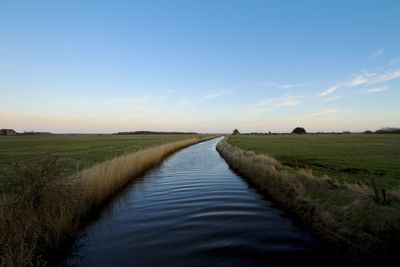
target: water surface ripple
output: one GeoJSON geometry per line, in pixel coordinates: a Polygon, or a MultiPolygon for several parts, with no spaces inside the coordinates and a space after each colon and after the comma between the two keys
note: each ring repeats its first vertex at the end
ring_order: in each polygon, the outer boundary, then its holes
{"type": "Polygon", "coordinates": [[[112,205],[111,211],[105,213],[94,223],[84,231],[75,243],[74,256],[68,260],[67,265],[93,266],[252,266],[314,266],[327,265],[327,259],[319,248],[319,244],[310,233],[297,225],[282,211],[260,194],[243,179],[232,171],[214,148],[220,138],[192,146],[171,156],[158,167],[150,171],[142,178],[135,181],[112,205]]]}

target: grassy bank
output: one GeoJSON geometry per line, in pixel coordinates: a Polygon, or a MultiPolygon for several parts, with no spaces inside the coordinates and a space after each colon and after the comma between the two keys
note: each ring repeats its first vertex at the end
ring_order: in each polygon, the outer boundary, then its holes
{"type": "Polygon", "coordinates": [[[127,153],[103,162],[99,163],[76,174],[67,176],[63,170],[64,163],[52,157],[46,157],[23,163],[17,162],[6,168],[1,168],[0,183],[1,196],[0,205],[0,266],[18,266],[45,265],[49,256],[59,248],[62,243],[75,235],[81,222],[82,216],[111,196],[135,177],[142,175],[144,172],[160,163],[164,158],[178,150],[196,143],[213,138],[211,137],[198,137],[164,144],[135,152],[127,153]]]}
{"type": "Polygon", "coordinates": [[[339,183],[326,176],[315,175],[312,171],[303,169],[297,170],[289,169],[277,160],[264,154],[257,154],[251,151],[246,151],[222,141],[218,144],[217,148],[220,153],[227,161],[231,167],[253,181],[272,198],[281,205],[298,216],[324,240],[331,245],[343,255],[353,259],[357,263],[375,263],[381,266],[391,266],[390,262],[393,262],[392,255],[396,256],[400,243],[400,194],[396,191],[390,190],[386,191],[386,198],[383,200],[381,188],[377,186],[377,193],[371,187],[364,185],[339,183]]]}
{"type": "Polygon", "coordinates": [[[364,183],[369,183],[372,176],[376,176],[380,178],[385,186],[391,188],[400,188],[400,135],[390,134],[374,135],[358,134],[326,135],[278,135],[256,136],[231,136],[228,142],[240,148],[273,157],[286,166],[294,170],[303,169],[310,169],[315,174],[320,176],[324,175],[328,175],[337,182],[364,183]]]}

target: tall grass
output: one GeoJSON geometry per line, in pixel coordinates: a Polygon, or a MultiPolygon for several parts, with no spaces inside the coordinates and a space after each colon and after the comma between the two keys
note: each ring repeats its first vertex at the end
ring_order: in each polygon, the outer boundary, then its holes
{"type": "Polygon", "coordinates": [[[0,266],[44,266],[52,254],[57,251],[62,243],[75,235],[81,222],[81,218],[94,207],[99,205],[134,178],[141,175],[146,171],[160,163],[164,158],[178,150],[199,142],[214,138],[210,136],[185,140],[166,144],[129,154],[123,155],[88,168],[73,176],[65,177],[62,167],[57,159],[49,158],[27,162],[23,165],[15,164],[1,170],[0,177],[0,266]]]}
{"type": "Polygon", "coordinates": [[[199,139],[191,139],[162,145],[140,151],[130,154],[126,154],[121,156],[104,162],[82,171],[73,179],[76,184],[74,185],[82,190],[81,194],[85,196],[89,205],[98,205],[106,198],[113,194],[128,182],[129,182],[132,177],[136,177],[142,174],[149,169],[160,163],[165,157],[183,148],[202,141],[208,140],[214,137],[204,137],[199,139]]]}
{"type": "Polygon", "coordinates": [[[392,266],[387,260],[397,253],[400,246],[400,194],[394,190],[387,193],[386,205],[382,205],[377,201],[373,190],[366,185],[346,184],[340,184],[333,182],[328,176],[318,177],[308,170],[300,170],[295,173],[291,172],[275,159],[264,155],[242,150],[229,144],[225,141],[221,141],[217,146],[217,150],[224,157],[231,167],[253,181],[272,198],[281,205],[294,213],[315,231],[322,239],[326,241],[342,254],[348,256],[358,262],[374,261],[382,266],[392,266]]]}

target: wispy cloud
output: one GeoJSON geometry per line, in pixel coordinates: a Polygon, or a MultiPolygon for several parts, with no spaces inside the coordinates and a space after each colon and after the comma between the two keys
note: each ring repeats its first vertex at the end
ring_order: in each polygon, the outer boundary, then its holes
{"type": "Polygon", "coordinates": [[[340,88],[340,85],[334,85],[330,87],[321,92],[319,96],[321,96],[321,97],[329,95],[333,93],[339,88],[340,88]]]}
{"type": "Polygon", "coordinates": [[[360,85],[365,84],[369,82],[368,76],[370,76],[370,74],[368,73],[364,74],[357,75],[352,79],[346,82],[341,86],[345,88],[351,88],[360,85]]]}
{"type": "Polygon", "coordinates": [[[388,90],[388,87],[386,86],[380,86],[382,87],[369,88],[360,90],[359,92],[362,94],[369,94],[380,93],[388,90]]]}
{"type": "Polygon", "coordinates": [[[291,117],[284,120],[286,121],[295,122],[307,120],[315,118],[319,118],[322,117],[335,113],[339,112],[341,110],[334,108],[330,109],[326,109],[321,111],[311,113],[296,117],[291,117]]]}
{"type": "Polygon", "coordinates": [[[306,118],[310,118],[319,117],[334,113],[338,112],[338,109],[333,108],[335,109],[330,109],[324,110],[317,112],[305,115],[304,117],[306,118]]]}
{"type": "Polygon", "coordinates": [[[400,70],[395,70],[393,71],[388,71],[381,74],[376,74],[378,73],[372,74],[371,82],[368,84],[377,84],[386,82],[400,77],[400,70]]]}
{"type": "Polygon", "coordinates": [[[400,58],[395,58],[391,60],[386,64],[381,66],[376,70],[384,70],[394,66],[400,64],[400,58]]]}
{"type": "Polygon", "coordinates": [[[382,48],[381,48],[375,52],[371,55],[373,59],[374,58],[378,58],[381,57],[384,53],[384,49],[382,48]]]}
{"type": "Polygon", "coordinates": [[[320,96],[326,96],[331,94],[341,88],[350,88],[364,84],[368,83],[369,81],[367,77],[370,74],[361,74],[353,77],[351,80],[336,84],[331,86],[325,90],[320,93],[320,96]]]}
{"type": "Polygon", "coordinates": [[[319,99],[323,102],[329,102],[337,100],[343,98],[343,96],[330,96],[326,97],[319,99]]]}
{"type": "Polygon", "coordinates": [[[210,100],[227,95],[231,94],[233,92],[229,91],[217,91],[213,92],[210,92],[208,93],[204,96],[199,99],[199,102],[209,101],[210,100]]]}
{"type": "Polygon", "coordinates": [[[272,109],[287,107],[293,106],[297,106],[300,102],[298,98],[298,97],[290,95],[286,96],[285,96],[277,98],[266,99],[253,104],[249,106],[249,115],[255,115],[264,111],[272,109]]]}
{"type": "Polygon", "coordinates": [[[84,98],[69,98],[61,100],[54,101],[53,104],[57,107],[56,112],[66,112],[67,109],[69,114],[74,114],[78,112],[83,112],[86,114],[94,114],[94,113],[106,115],[119,114],[142,114],[154,112],[159,109],[161,104],[160,99],[147,96],[129,96],[131,97],[126,97],[107,99],[94,99],[89,100],[84,98]]]}
{"type": "Polygon", "coordinates": [[[280,83],[272,82],[267,84],[270,85],[280,89],[286,89],[295,88],[304,87],[310,85],[307,83],[280,83]]]}
{"type": "Polygon", "coordinates": [[[373,85],[383,83],[400,77],[400,70],[394,70],[378,73],[364,72],[355,76],[351,80],[341,83],[335,84],[324,90],[318,95],[322,97],[329,95],[342,88],[350,88],[357,87],[363,85],[373,85]]]}
{"type": "Polygon", "coordinates": [[[127,105],[140,105],[149,103],[149,102],[151,99],[151,97],[147,96],[140,96],[136,97],[132,97],[118,98],[111,99],[104,101],[108,104],[117,105],[122,105],[120,106],[127,105]]]}

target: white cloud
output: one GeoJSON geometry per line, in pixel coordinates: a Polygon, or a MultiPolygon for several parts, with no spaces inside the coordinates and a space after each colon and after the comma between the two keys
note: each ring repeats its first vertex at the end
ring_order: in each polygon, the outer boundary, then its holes
{"type": "Polygon", "coordinates": [[[369,88],[361,90],[360,89],[360,93],[365,94],[370,94],[383,92],[388,90],[387,86],[382,86],[380,87],[373,88],[369,88]]]}
{"type": "Polygon", "coordinates": [[[368,74],[361,74],[356,76],[352,79],[349,81],[344,83],[341,87],[350,88],[360,85],[365,84],[369,82],[369,79],[366,77],[370,75],[368,74]]]}
{"type": "Polygon", "coordinates": [[[341,85],[334,85],[321,92],[319,96],[321,97],[329,95],[335,92],[340,86],[341,85]]]}
{"type": "MultiPolygon", "coordinates": [[[[98,99],[72,98],[64,99],[55,101],[50,104],[55,114],[68,114],[72,116],[75,114],[85,114],[85,116],[105,116],[103,117],[111,116],[115,118],[118,116],[136,116],[154,113],[159,110],[161,106],[160,99],[147,96],[130,96],[130,97],[107,99],[98,99]]],[[[46,106],[42,107],[46,109],[46,106]]]]}
{"type": "Polygon", "coordinates": [[[229,91],[220,91],[216,92],[211,92],[207,93],[204,97],[200,98],[199,101],[202,102],[210,100],[223,96],[231,94],[231,92],[229,91]]]}
{"type": "Polygon", "coordinates": [[[343,96],[331,96],[329,97],[325,97],[321,99],[319,99],[323,102],[329,102],[337,100],[343,98],[343,96]]]}
{"type": "Polygon", "coordinates": [[[338,112],[338,109],[327,109],[329,110],[325,110],[309,114],[303,117],[308,118],[319,117],[334,113],[338,112]]]}
{"type": "Polygon", "coordinates": [[[395,71],[390,71],[382,73],[383,74],[378,74],[374,75],[374,76],[370,84],[376,84],[386,82],[400,77],[400,70],[393,70],[395,71]]]}
{"type": "Polygon", "coordinates": [[[389,63],[386,64],[379,67],[377,70],[384,70],[396,65],[398,65],[400,62],[400,58],[395,58],[391,60],[390,59],[389,63]]]}
{"type": "Polygon", "coordinates": [[[318,118],[326,116],[330,114],[336,113],[340,111],[339,109],[333,108],[332,109],[328,109],[312,113],[307,114],[302,116],[294,117],[296,116],[291,116],[291,117],[284,120],[284,121],[293,122],[304,121],[306,120],[318,118]]]}
{"type": "Polygon", "coordinates": [[[357,87],[361,85],[371,85],[383,83],[400,77],[400,70],[391,70],[393,71],[388,71],[381,73],[376,73],[364,72],[361,74],[357,75],[352,79],[351,80],[336,84],[326,89],[319,94],[319,97],[323,97],[329,95],[342,88],[350,88],[357,87]]]}
{"type": "Polygon", "coordinates": [[[298,105],[300,103],[296,97],[290,96],[288,96],[282,99],[282,100],[277,102],[274,106],[277,108],[283,107],[294,106],[298,105]]]}
{"type": "Polygon", "coordinates": [[[106,100],[105,103],[115,105],[139,105],[148,103],[151,99],[149,96],[140,96],[136,97],[132,97],[120,98],[109,99],[111,100],[106,100]]]}
{"type": "Polygon", "coordinates": [[[381,48],[372,54],[372,58],[378,58],[384,54],[384,50],[385,49],[381,48]]]}
{"type": "Polygon", "coordinates": [[[305,115],[309,118],[325,116],[325,115],[337,112],[339,111],[335,108],[332,109],[328,109],[313,113],[307,115],[305,115]]]}
{"type": "Polygon", "coordinates": [[[268,85],[271,85],[277,88],[282,89],[288,89],[293,88],[304,87],[308,85],[307,83],[279,83],[271,82],[273,83],[268,83],[268,85]]]}
{"type": "Polygon", "coordinates": [[[287,96],[280,97],[278,98],[266,99],[253,104],[249,106],[249,114],[251,115],[255,115],[262,112],[267,110],[285,107],[296,106],[300,103],[299,98],[291,95],[287,96]]]}

